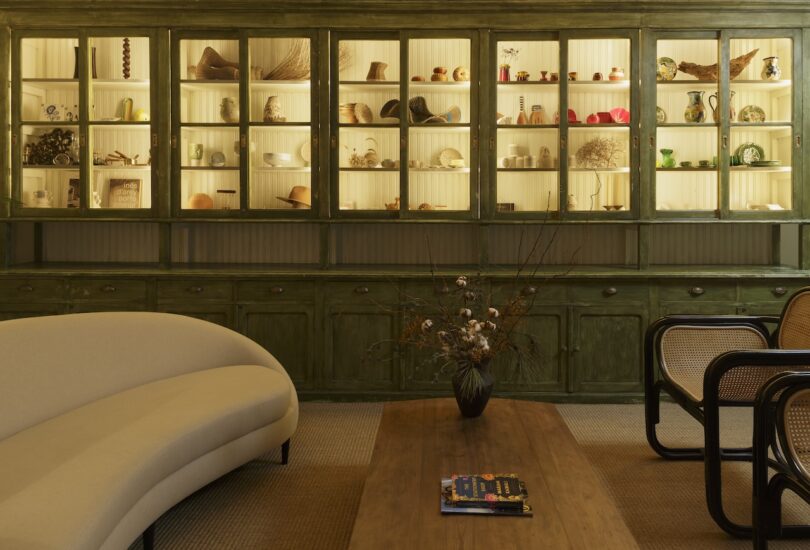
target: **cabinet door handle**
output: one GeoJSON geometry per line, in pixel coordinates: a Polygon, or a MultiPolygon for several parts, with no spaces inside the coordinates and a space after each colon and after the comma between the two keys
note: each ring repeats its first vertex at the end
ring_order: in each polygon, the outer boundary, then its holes
{"type": "Polygon", "coordinates": [[[406,137],[401,137],[400,142],[400,149],[404,151],[405,149],[406,151],[408,143],[406,137]]]}
{"type": "Polygon", "coordinates": [[[527,286],[522,289],[521,293],[524,295],[532,295],[536,294],[537,290],[537,288],[533,286],[527,286]]]}
{"type": "Polygon", "coordinates": [[[18,287],[18,290],[22,292],[33,292],[34,288],[33,286],[29,285],[22,285],[18,287]]]}
{"type": "Polygon", "coordinates": [[[566,352],[568,351],[568,347],[564,345],[562,346],[561,347],[561,351],[566,352]]]}
{"type": "Polygon", "coordinates": [[[706,292],[705,291],[702,287],[695,286],[697,287],[693,287],[689,290],[689,294],[693,296],[694,297],[702,295],[706,292]]]}
{"type": "Polygon", "coordinates": [[[787,293],[787,289],[783,287],[774,287],[776,288],[772,289],[772,293],[776,296],[783,296],[787,293]]]}
{"type": "Polygon", "coordinates": [[[632,145],[633,143],[633,149],[636,150],[639,148],[639,137],[637,136],[633,136],[632,145]]]}
{"type": "Polygon", "coordinates": [[[273,294],[280,294],[284,292],[284,288],[279,286],[275,286],[271,288],[270,291],[273,294]]]}
{"type": "Polygon", "coordinates": [[[608,297],[616,295],[619,291],[614,287],[608,287],[603,290],[603,294],[608,297]]]}
{"type": "Polygon", "coordinates": [[[330,139],[330,145],[332,149],[335,149],[337,146],[337,137],[334,135],[332,135],[330,139]]]}
{"type": "Polygon", "coordinates": [[[103,292],[108,293],[116,292],[117,290],[116,286],[110,285],[106,285],[101,288],[102,293],[103,292]]]}
{"type": "Polygon", "coordinates": [[[194,286],[187,288],[187,291],[194,294],[198,294],[203,292],[204,288],[200,286],[194,286]]]}
{"type": "Polygon", "coordinates": [[[656,139],[655,136],[650,136],[649,139],[649,146],[651,150],[654,150],[655,148],[655,143],[656,139]]]}
{"type": "Polygon", "coordinates": [[[158,135],[157,133],[153,133],[152,136],[152,147],[154,148],[158,147],[158,135]]]}
{"type": "Polygon", "coordinates": [[[722,148],[725,149],[728,147],[728,137],[727,135],[723,135],[722,138],[722,148]]]}
{"type": "Polygon", "coordinates": [[[575,345],[573,349],[573,350],[575,353],[580,351],[580,347],[579,345],[575,345]]]}
{"type": "Polygon", "coordinates": [[[369,293],[369,288],[365,286],[359,286],[354,289],[355,294],[365,294],[369,293]]]}
{"type": "Polygon", "coordinates": [[[561,137],[560,140],[560,149],[565,151],[567,143],[565,137],[561,137]]]}
{"type": "Polygon", "coordinates": [[[802,148],[801,147],[801,135],[796,135],[795,140],[795,147],[798,149],[802,148]]]}

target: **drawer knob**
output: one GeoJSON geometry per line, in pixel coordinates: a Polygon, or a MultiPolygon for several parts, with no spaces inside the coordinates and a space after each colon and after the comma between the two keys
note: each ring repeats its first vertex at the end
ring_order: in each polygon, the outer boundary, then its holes
{"type": "Polygon", "coordinates": [[[533,286],[527,286],[522,289],[521,293],[524,295],[533,295],[537,293],[537,288],[533,286]]]}
{"type": "Polygon", "coordinates": [[[603,290],[604,295],[609,297],[612,296],[616,295],[619,291],[614,287],[608,287],[603,290]]]}
{"type": "Polygon", "coordinates": [[[450,289],[447,285],[442,287],[438,287],[435,289],[435,293],[441,295],[446,295],[450,293],[450,289]]]}
{"type": "Polygon", "coordinates": [[[203,287],[199,286],[192,286],[187,289],[187,291],[194,294],[198,294],[203,292],[203,287]]]}
{"type": "Polygon", "coordinates": [[[29,285],[22,285],[18,287],[18,290],[22,292],[33,292],[34,288],[33,286],[29,285]]]}
{"type": "Polygon", "coordinates": [[[270,291],[272,294],[280,294],[284,292],[284,291],[283,287],[277,286],[275,286],[271,288],[270,291]]]}
{"type": "Polygon", "coordinates": [[[697,287],[693,287],[689,290],[689,294],[693,296],[694,297],[702,295],[706,292],[705,291],[702,287],[699,287],[695,286],[697,287]]]}
{"type": "Polygon", "coordinates": [[[787,293],[787,289],[783,287],[774,287],[776,288],[772,289],[772,293],[776,296],[783,296],[787,293]]]}
{"type": "Polygon", "coordinates": [[[355,288],[354,292],[358,294],[365,294],[369,293],[369,288],[365,286],[360,286],[355,288]]]}
{"type": "Polygon", "coordinates": [[[116,287],[112,285],[106,285],[101,288],[102,292],[109,293],[116,292],[116,287]]]}

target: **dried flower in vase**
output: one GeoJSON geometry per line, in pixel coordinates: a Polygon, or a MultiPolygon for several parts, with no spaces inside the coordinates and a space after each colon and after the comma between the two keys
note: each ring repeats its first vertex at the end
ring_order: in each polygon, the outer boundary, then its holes
{"type": "Polygon", "coordinates": [[[501,64],[510,65],[518,59],[519,53],[519,48],[503,48],[501,51],[501,64]]]}
{"type": "Polygon", "coordinates": [[[616,166],[616,161],[618,156],[623,150],[622,146],[614,138],[605,138],[597,137],[590,140],[577,150],[575,158],[578,166],[584,168],[611,168],[616,166]]]}

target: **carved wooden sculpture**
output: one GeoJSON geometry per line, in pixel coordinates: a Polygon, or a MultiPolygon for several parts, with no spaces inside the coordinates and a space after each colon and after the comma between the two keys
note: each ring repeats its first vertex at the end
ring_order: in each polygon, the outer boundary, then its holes
{"type": "MultiPolygon", "coordinates": [[[[694,63],[686,62],[682,61],[678,66],[678,70],[694,76],[700,80],[710,80],[714,81],[718,80],[718,64],[708,65],[698,65],[694,63]]],[[[759,50],[755,49],[748,53],[733,59],[729,62],[730,76],[730,80],[736,78],[748,65],[759,50]]]]}
{"type": "Polygon", "coordinates": [[[209,46],[204,49],[201,59],[196,66],[195,73],[197,79],[220,80],[237,80],[239,77],[239,64],[225,59],[215,50],[209,46]]]}

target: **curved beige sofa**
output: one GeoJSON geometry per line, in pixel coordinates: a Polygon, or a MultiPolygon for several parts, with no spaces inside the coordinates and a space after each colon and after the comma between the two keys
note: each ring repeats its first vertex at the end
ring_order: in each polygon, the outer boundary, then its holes
{"type": "Polygon", "coordinates": [[[298,403],[294,386],[281,365],[258,344],[231,330],[193,318],[161,313],[116,312],[62,315],[0,322],[0,548],[18,550],[125,549],[167,509],[209,482],[256,457],[289,441],[297,425],[298,403]]]}

